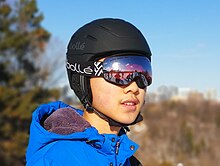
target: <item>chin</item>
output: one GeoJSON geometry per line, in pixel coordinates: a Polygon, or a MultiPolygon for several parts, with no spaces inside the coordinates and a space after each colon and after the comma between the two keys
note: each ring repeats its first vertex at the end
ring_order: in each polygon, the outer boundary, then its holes
{"type": "Polygon", "coordinates": [[[136,118],[136,117],[133,118],[125,119],[118,121],[121,123],[126,124],[130,124],[134,122],[136,118]]]}

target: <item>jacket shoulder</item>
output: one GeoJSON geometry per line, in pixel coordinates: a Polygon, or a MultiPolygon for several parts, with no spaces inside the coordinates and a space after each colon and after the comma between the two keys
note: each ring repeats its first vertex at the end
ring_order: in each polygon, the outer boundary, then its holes
{"type": "Polygon", "coordinates": [[[57,141],[45,146],[45,147],[41,149],[37,152],[34,155],[27,163],[27,166],[58,166],[63,165],[68,166],[72,164],[70,163],[74,163],[77,165],[81,165],[83,160],[82,156],[83,152],[82,153],[83,147],[82,142],[78,141],[71,141],[63,140],[61,141],[57,141]]]}

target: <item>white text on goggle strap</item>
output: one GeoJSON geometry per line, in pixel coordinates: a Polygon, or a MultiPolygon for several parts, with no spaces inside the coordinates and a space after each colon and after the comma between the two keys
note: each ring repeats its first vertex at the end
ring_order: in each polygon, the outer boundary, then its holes
{"type": "Polygon", "coordinates": [[[91,66],[83,67],[85,68],[81,67],[81,64],[77,63],[72,64],[67,61],[66,62],[66,68],[74,72],[76,72],[80,74],[83,74],[92,75],[94,72],[95,76],[99,76],[101,75],[103,71],[102,70],[102,66],[101,62],[94,62],[94,69],[91,68],[91,66]]]}

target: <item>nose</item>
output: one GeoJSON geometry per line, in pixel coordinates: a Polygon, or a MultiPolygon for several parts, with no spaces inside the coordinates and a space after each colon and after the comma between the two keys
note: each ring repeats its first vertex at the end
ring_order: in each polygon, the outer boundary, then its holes
{"type": "Polygon", "coordinates": [[[129,86],[124,87],[124,93],[129,93],[138,94],[139,92],[139,88],[136,82],[134,80],[133,82],[128,85],[129,86]]]}

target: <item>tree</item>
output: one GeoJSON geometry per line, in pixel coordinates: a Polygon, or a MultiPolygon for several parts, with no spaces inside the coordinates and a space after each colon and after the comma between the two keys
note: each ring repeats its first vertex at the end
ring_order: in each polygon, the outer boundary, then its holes
{"type": "Polygon", "coordinates": [[[41,68],[39,61],[45,48],[45,46],[50,37],[50,33],[41,26],[41,23],[43,19],[43,15],[38,10],[36,0],[27,0],[7,1],[1,0],[0,3],[0,136],[0,165],[4,166],[11,165],[15,165],[17,166],[24,165],[25,161],[25,153],[28,140],[28,134],[32,111],[41,103],[50,101],[52,99],[57,99],[59,96],[59,91],[56,89],[49,89],[42,86],[48,77],[49,71],[41,68]]]}

